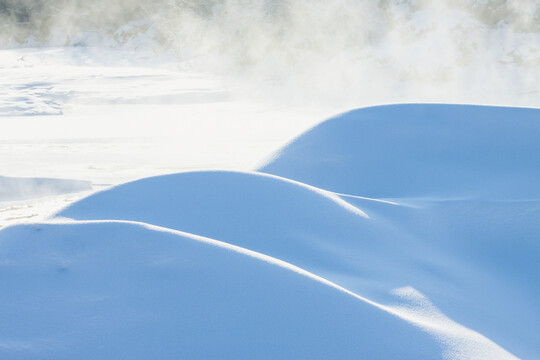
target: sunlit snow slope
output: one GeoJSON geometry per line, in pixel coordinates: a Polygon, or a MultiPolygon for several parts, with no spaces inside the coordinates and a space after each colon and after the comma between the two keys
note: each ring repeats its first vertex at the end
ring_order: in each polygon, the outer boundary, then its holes
{"type": "Polygon", "coordinates": [[[540,159],[540,114],[538,109],[458,105],[416,104],[364,108],[342,114],[324,122],[305,133],[276,154],[260,171],[290,178],[340,193],[382,198],[405,197],[513,199],[539,199],[540,159]]]}
{"type": "Polygon", "coordinates": [[[158,358],[170,359],[187,358],[214,359],[232,358],[368,358],[372,359],[438,357],[439,350],[425,334],[375,306],[298,272],[290,266],[259,254],[244,251],[211,240],[136,224],[106,223],[51,225],[31,225],[10,227],[0,233],[3,284],[11,289],[0,294],[2,325],[0,336],[0,354],[3,359],[53,358],[58,359],[141,359],[158,358]]]}
{"type": "Polygon", "coordinates": [[[540,357],[540,287],[537,280],[540,255],[540,199],[537,186],[540,133],[540,110],[529,109],[416,104],[361,109],[328,120],[291,142],[259,172],[200,171],[146,178],[96,193],[65,208],[51,220],[58,224],[18,225],[0,231],[0,271],[3,288],[10,289],[0,295],[0,353],[3,358],[179,358],[224,358],[507,359],[540,357]]]}

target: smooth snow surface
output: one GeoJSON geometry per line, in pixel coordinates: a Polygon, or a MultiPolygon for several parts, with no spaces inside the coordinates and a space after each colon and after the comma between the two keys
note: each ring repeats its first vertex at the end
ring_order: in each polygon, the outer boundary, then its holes
{"type": "Polygon", "coordinates": [[[0,353],[3,359],[26,359],[38,356],[59,359],[87,359],[127,357],[131,359],[166,358],[306,358],[357,358],[383,359],[400,357],[417,358],[424,356],[437,357],[440,350],[422,332],[372,305],[285,267],[267,258],[218,246],[193,236],[161,231],[134,224],[112,223],[34,225],[11,227],[1,233],[2,254],[1,259],[3,273],[9,275],[10,292],[2,292],[2,327],[10,329],[8,338],[4,332],[0,337],[0,353]]]}
{"type": "Polygon", "coordinates": [[[68,206],[44,224],[10,226],[0,232],[0,274],[3,288],[10,290],[0,294],[0,357],[8,359],[61,358],[184,358],[459,359],[535,359],[540,357],[540,287],[537,280],[540,255],[540,195],[537,187],[540,134],[540,111],[535,109],[416,104],[378,107],[355,110],[322,123],[290,143],[259,172],[223,171],[193,171],[141,179],[98,192],[68,206]]]}
{"type": "Polygon", "coordinates": [[[2,268],[8,274],[13,291],[1,294],[3,326],[10,328],[10,337],[0,336],[0,353],[6,358],[15,359],[46,355],[59,359],[129,357],[134,359],[187,357],[192,358],[358,358],[382,359],[395,358],[441,358],[441,350],[418,327],[441,336],[445,359],[510,359],[514,357],[481,335],[455,324],[441,314],[420,294],[411,288],[398,289],[395,294],[408,300],[403,305],[390,307],[375,303],[308,272],[271,257],[216,241],[143,224],[119,222],[94,222],[90,223],[51,225],[41,224],[10,227],[0,234],[2,268]],[[26,318],[33,323],[30,327],[24,325],[26,318]]]}
{"type": "Polygon", "coordinates": [[[260,171],[286,177],[340,193],[380,198],[397,198],[410,197],[441,198],[529,199],[540,199],[540,165],[540,148],[538,144],[540,137],[540,112],[536,109],[472,106],[409,104],[364,108],[345,113],[322,123],[302,135],[276,154],[260,171]]]}
{"type": "Polygon", "coordinates": [[[336,201],[323,192],[289,180],[257,173],[219,172],[191,172],[140,180],[98,193],[73,204],[57,215],[78,220],[107,219],[139,221],[210,237],[275,257],[301,267],[356,292],[383,301],[391,301],[389,290],[408,285],[420,290],[437,304],[447,315],[459,317],[466,326],[498,338],[505,344],[519,344],[529,337],[531,347],[537,351],[538,335],[532,332],[538,321],[538,316],[531,316],[531,308],[537,315],[540,309],[531,302],[531,296],[539,291],[534,276],[523,277],[522,272],[534,274],[539,253],[535,239],[540,230],[540,201],[508,203],[472,201],[427,203],[419,208],[350,198],[348,203],[336,201]],[[504,323],[505,327],[493,327],[494,316],[504,323]],[[508,228],[507,221],[520,225],[519,231],[508,228]],[[520,242],[509,242],[514,236],[520,236],[520,242]],[[515,208],[509,214],[503,215],[506,208],[515,208]],[[482,218],[483,224],[469,220],[482,218]],[[516,271],[517,263],[522,271],[516,271]]]}

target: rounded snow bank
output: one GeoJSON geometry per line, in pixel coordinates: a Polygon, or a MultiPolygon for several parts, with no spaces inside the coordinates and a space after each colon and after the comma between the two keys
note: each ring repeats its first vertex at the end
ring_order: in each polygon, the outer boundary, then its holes
{"type": "MultiPolygon", "coordinates": [[[[350,252],[352,248],[364,252],[387,246],[373,241],[371,222],[363,211],[332,194],[310,186],[278,177],[259,173],[220,171],[202,171],[181,173],[148,178],[120,185],[109,190],[94,194],[73,204],[59,213],[57,216],[79,220],[120,220],[139,221],[217,239],[260,252],[303,266],[307,263],[325,265],[333,261],[335,255],[350,252]]],[[[342,261],[331,266],[348,267],[342,261]]],[[[365,267],[369,266],[367,257],[365,267]]]]}
{"type": "Polygon", "coordinates": [[[0,269],[4,291],[0,292],[0,315],[2,322],[0,333],[0,357],[4,359],[116,359],[120,358],[139,359],[354,359],[433,359],[442,357],[441,349],[429,335],[374,305],[308,276],[297,269],[274,259],[211,240],[134,223],[96,222],[75,224],[14,226],[0,232],[0,269]]]}
{"type": "Polygon", "coordinates": [[[442,198],[479,198],[488,197],[492,199],[540,198],[540,188],[537,183],[540,178],[540,109],[434,104],[403,104],[365,108],[351,111],[321,123],[295,140],[279,152],[260,171],[285,177],[337,192],[379,198],[421,197],[442,198]]]}

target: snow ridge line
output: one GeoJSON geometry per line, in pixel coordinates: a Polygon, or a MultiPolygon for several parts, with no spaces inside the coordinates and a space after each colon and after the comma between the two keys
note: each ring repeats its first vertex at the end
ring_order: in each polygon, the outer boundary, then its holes
{"type": "MultiPolygon", "coordinates": [[[[276,180],[301,187],[305,189],[313,192],[330,200],[346,210],[352,213],[367,219],[370,219],[369,215],[359,208],[341,198],[339,195],[346,195],[344,194],[338,194],[304,183],[276,175],[264,173],[256,171],[219,170],[201,170],[199,171],[186,171],[169,174],[155,176],[138,179],[124,183],[99,191],[92,193],[86,197],[90,197],[98,193],[112,190],[117,187],[143,180],[184,174],[185,173],[228,173],[245,174],[259,177],[268,178],[276,180]]],[[[51,217],[55,217],[58,214],[69,208],[73,204],[70,204],[65,207],[52,214],[51,217]]],[[[371,200],[378,201],[375,198],[371,200]]],[[[380,200],[380,201],[384,202],[386,201],[380,200]]]]}
{"type": "Polygon", "coordinates": [[[227,171],[230,172],[246,173],[249,174],[264,177],[271,178],[299,186],[316,193],[331,200],[347,210],[355,214],[365,218],[369,220],[369,216],[365,212],[338,196],[339,194],[334,193],[314,186],[287,178],[271,174],[264,173],[253,171],[227,171]]]}

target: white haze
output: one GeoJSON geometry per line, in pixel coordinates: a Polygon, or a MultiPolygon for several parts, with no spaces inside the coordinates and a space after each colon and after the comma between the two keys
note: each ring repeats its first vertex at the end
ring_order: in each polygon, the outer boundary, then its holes
{"type": "MultiPolygon", "coordinates": [[[[14,177],[46,177],[91,181],[95,189],[147,176],[197,169],[251,170],[281,146],[310,127],[332,115],[353,108],[384,103],[409,102],[470,103],[540,107],[540,0],[508,1],[458,1],[258,0],[0,0],[0,175],[14,177]]],[[[0,204],[0,227],[24,219],[39,220],[73,198],[72,194],[26,203],[0,204]]]]}
{"type": "Polygon", "coordinates": [[[343,108],[382,103],[416,101],[474,103],[538,107],[540,100],[540,1],[464,0],[453,1],[407,0],[362,1],[358,0],[311,1],[289,0],[208,0],[198,1],[176,0],[68,1],[2,0],[0,6],[3,10],[0,38],[4,47],[65,46],[95,46],[127,49],[172,61],[178,70],[204,72],[227,77],[228,85],[240,96],[292,104],[315,104],[343,108]]]}

